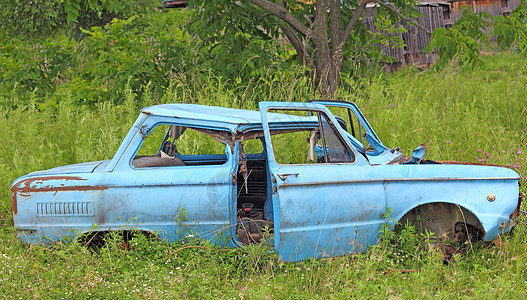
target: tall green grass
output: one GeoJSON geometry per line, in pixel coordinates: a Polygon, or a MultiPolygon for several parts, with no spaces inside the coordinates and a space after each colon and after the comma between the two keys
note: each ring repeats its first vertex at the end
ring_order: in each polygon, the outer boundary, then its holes
{"type": "Polygon", "coordinates": [[[356,102],[385,144],[391,147],[400,146],[408,156],[420,143],[426,144],[428,148],[427,158],[439,160],[454,160],[515,166],[516,171],[525,176],[527,137],[527,63],[521,56],[508,54],[483,57],[485,64],[475,71],[461,70],[451,67],[439,72],[422,72],[409,68],[389,76],[381,75],[358,96],[353,94],[341,95],[342,98],[356,102]]]}
{"type": "MultiPolygon", "coordinates": [[[[308,82],[284,76],[280,82],[261,82],[271,93],[256,98],[242,99],[225,84],[225,80],[212,75],[205,81],[200,81],[199,86],[174,79],[162,96],[157,98],[147,84],[140,98],[127,87],[123,104],[98,103],[95,108],[79,107],[65,95],[57,109],[43,108],[37,105],[43,99],[35,99],[27,105],[4,109],[0,113],[0,190],[0,294],[8,298],[158,298],[288,298],[426,298],[431,297],[524,298],[527,260],[527,227],[523,218],[513,234],[503,236],[497,244],[477,244],[463,254],[457,254],[450,264],[444,265],[441,255],[427,247],[426,239],[408,227],[398,235],[360,255],[285,264],[263,246],[223,251],[197,241],[171,244],[139,236],[130,242],[131,250],[124,250],[119,239],[109,243],[97,253],[92,253],[78,243],[60,244],[51,247],[22,245],[15,238],[11,214],[10,185],[14,179],[31,171],[74,163],[111,158],[138,114],[140,107],[159,103],[182,102],[257,109],[257,100],[301,101],[318,97],[308,82]]],[[[380,75],[369,83],[351,91],[340,90],[337,98],[357,102],[383,142],[390,147],[400,146],[407,155],[422,142],[428,146],[427,158],[438,160],[459,160],[510,165],[524,177],[527,166],[527,66],[521,56],[505,54],[485,57],[485,66],[472,72],[452,68],[441,71],[421,71],[409,68],[392,75],[380,75]]],[[[16,100],[16,93],[10,98],[0,99],[1,104],[16,100]]]]}

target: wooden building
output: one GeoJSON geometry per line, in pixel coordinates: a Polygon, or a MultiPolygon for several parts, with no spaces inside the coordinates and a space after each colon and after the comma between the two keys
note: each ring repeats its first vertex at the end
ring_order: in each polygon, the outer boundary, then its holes
{"type": "MultiPolygon", "coordinates": [[[[521,0],[494,0],[432,1],[425,0],[416,8],[424,15],[418,18],[417,22],[426,28],[431,32],[437,28],[441,27],[450,28],[458,20],[462,17],[463,9],[469,9],[473,12],[486,12],[493,16],[500,15],[507,16],[520,4],[521,0]]],[[[399,35],[406,45],[404,48],[393,48],[389,46],[381,46],[382,51],[386,54],[394,58],[396,63],[387,64],[387,71],[393,71],[406,64],[426,65],[433,64],[437,59],[437,54],[424,52],[424,49],[430,40],[430,35],[423,30],[409,24],[403,24],[403,27],[409,31],[399,35]]],[[[375,30],[373,7],[370,7],[370,14],[362,20],[369,30],[375,30]]]]}
{"type": "MultiPolygon", "coordinates": [[[[473,12],[486,12],[493,16],[500,15],[508,16],[514,9],[520,5],[521,0],[422,0],[417,8],[423,15],[416,21],[431,32],[440,27],[450,28],[458,20],[462,17],[463,11],[466,7],[473,12]]],[[[437,59],[437,54],[423,52],[430,40],[430,35],[423,30],[409,24],[402,24],[407,30],[406,34],[398,34],[407,46],[402,48],[398,47],[394,48],[390,46],[381,46],[382,51],[386,54],[394,58],[395,62],[387,65],[387,71],[395,70],[406,64],[426,65],[433,64],[437,59]]],[[[367,29],[372,31],[376,30],[374,25],[375,5],[369,5],[367,15],[362,19],[367,29]]],[[[163,11],[165,8],[182,7],[186,6],[188,0],[170,0],[168,1],[161,1],[163,11]]],[[[311,2],[315,0],[303,0],[311,2]]]]}

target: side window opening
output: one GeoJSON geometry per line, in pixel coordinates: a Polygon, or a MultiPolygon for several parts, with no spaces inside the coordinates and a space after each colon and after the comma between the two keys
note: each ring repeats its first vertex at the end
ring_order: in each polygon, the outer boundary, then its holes
{"type": "Polygon", "coordinates": [[[334,130],[329,123],[326,116],[319,116],[319,120],[322,131],[321,137],[323,150],[325,150],[323,162],[334,163],[343,163],[352,161],[352,156],[350,152],[334,130]]]}
{"type": "Polygon", "coordinates": [[[194,165],[220,165],[226,163],[227,159],[225,152],[226,145],[222,142],[229,136],[228,132],[210,130],[188,127],[165,124],[157,125],[148,133],[136,155],[132,161],[132,166],[136,168],[159,167],[181,166],[194,165]]]}
{"type": "Polygon", "coordinates": [[[243,143],[245,153],[249,156],[251,156],[251,154],[259,154],[263,153],[263,144],[261,138],[256,138],[252,139],[244,140],[243,143]]]}
{"type": "Polygon", "coordinates": [[[335,117],[339,123],[339,126],[343,128],[347,132],[360,142],[363,146],[363,151],[375,151],[365,138],[366,130],[355,114],[351,109],[343,107],[333,106],[327,106],[335,117]]]}
{"type": "Polygon", "coordinates": [[[274,110],[272,109],[267,112],[267,118],[271,133],[271,142],[275,159],[278,164],[305,164],[328,163],[351,163],[355,161],[354,153],[349,148],[341,135],[338,131],[336,126],[342,126],[339,124],[333,124],[330,119],[324,112],[315,110],[274,110]],[[287,123],[290,123],[290,129],[273,130],[274,124],[279,124],[283,128],[287,128],[287,123]]]}

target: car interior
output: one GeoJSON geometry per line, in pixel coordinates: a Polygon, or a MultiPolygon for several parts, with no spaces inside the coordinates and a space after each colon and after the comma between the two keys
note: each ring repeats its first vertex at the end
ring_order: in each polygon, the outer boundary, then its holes
{"type": "MultiPolygon", "coordinates": [[[[272,246],[271,242],[274,230],[270,180],[262,130],[257,130],[235,137],[239,141],[238,170],[236,178],[236,229],[237,241],[244,245],[266,241],[272,246]]],[[[166,124],[162,124],[154,127],[149,133],[131,163],[133,168],[147,168],[204,165],[222,165],[227,162],[226,145],[233,136],[230,132],[187,127],[166,124]]],[[[352,155],[343,147],[324,118],[319,118],[319,123],[310,116],[309,121],[290,129],[271,130],[271,138],[274,156],[277,164],[308,164],[340,162],[353,160],[352,155]]]]}

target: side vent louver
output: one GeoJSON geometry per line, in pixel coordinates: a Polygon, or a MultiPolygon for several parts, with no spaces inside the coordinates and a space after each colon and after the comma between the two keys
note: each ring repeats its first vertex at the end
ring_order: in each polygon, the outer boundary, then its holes
{"type": "Polygon", "coordinates": [[[42,216],[53,216],[57,215],[70,216],[89,216],[93,215],[92,206],[92,202],[55,202],[53,203],[37,203],[37,215],[42,216]]]}

